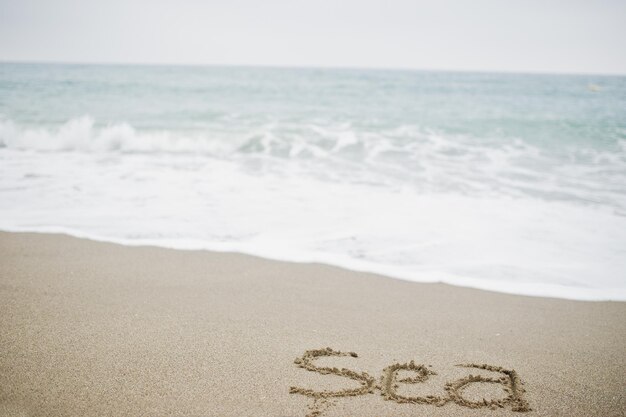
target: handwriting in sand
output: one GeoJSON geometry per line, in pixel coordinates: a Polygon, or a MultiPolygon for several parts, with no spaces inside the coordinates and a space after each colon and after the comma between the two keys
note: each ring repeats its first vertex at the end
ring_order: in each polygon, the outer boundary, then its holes
{"type": "Polygon", "coordinates": [[[520,379],[515,371],[496,366],[484,364],[461,364],[456,366],[479,369],[501,373],[500,377],[494,378],[471,374],[465,377],[445,384],[446,396],[440,396],[429,395],[423,396],[404,396],[397,393],[398,384],[414,384],[426,381],[430,375],[437,374],[423,365],[412,362],[401,364],[393,364],[384,369],[379,384],[367,372],[358,372],[343,368],[318,367],[313,363],[317,358],[327,356],[343,356],[358,357],[357,353],[336,351],[330,348],[306,351],[302,357],[296,359],[295,363],[301,368],[324,375],[338,375],[359,382],[360,387],[335,391],[318,391],[297,387],[290,387],[290,393],[303,395],[314,399],[307,417],[317,417],[322,415],[323,411],[333,404],[333,399],[371,394],[379,390],[385,400],[393,401],[399,403],[422,404],[441,406],[452,402],[464,407],[475,408],[487,407],[492,409],[503,408],[510,406],[512,411],[525,412],[531,410],[527,402],[523,398],[524,390],[520,379]],[[463,390],[473,383],[485,383],[500,384],[507,395],[503,398],[478,401],[472,401],[463,397],[463,390]],[[399,371],[406,371],[413,372],[416,376],[399,379],[399,371]]]}

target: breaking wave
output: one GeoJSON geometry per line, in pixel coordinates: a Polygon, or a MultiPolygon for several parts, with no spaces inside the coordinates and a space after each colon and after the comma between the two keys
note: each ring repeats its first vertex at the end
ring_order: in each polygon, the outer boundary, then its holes
{"type": "Polygon", "coordinates": [[[343,123],[270,122],[237,130],[149,131],[123,123],[103,125],[86,116],[53,127],[25,127],[4,119],[0,124],[0,229],[56,232],[128,244],[149,244],[176,248],[239,251],[282,260],[323,262],[423,282],[437,281],[514,293],[584,299],[626,299],[622,275],[626,268],[623,245],[626,240],[626,146],[610,152],[579,148],[551,150],[534,146],[518,139],[488,139],[449,134],[408,126],[374,130],[343,123]]]}

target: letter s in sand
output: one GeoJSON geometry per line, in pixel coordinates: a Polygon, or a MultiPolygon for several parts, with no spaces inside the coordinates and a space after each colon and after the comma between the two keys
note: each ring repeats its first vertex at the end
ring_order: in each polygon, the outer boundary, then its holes
{"type": "Polygon", "coordinates": [[[349,356],[355,358],[359,356],[353,352],[346,352],[335,351],[330,348],[325,349],[311,350],[305,352],[301,358],[297,358],[294,362],[300,367],[309,371],[316,372],[325,375],[333,374],[351,379],[360,383],[360,387],[352,389],[345,389],[337,391],[314,391],[310,389],[295,387],[290,387],[290,393],[294,393],[303,395],[314,398],[346,397],[363,395],[372,392],[374,388],[374,378],[365,372],[358,373],[345,368],[339,369],[335,367],[318,367],[313,362],[316,358],[327,356],[349,356]]]}

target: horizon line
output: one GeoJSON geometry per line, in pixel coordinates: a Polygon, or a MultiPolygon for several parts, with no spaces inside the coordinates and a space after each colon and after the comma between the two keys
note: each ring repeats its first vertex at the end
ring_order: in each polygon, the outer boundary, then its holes
{"type": "Polygon", "coordinates": [[[245,68],[282,69],[306,69],[329,70],[350,70],[373,71],[395,71],[418,72],[439,72],[462,73],[489,74],[528,75],[550,75],[583,76],[626,77],[626,72],[573,72],[534,70],[499,70],[477,69],[456,69],[413,67],[356,66],[348,65],[308,65],[286,64],[237,64],[215,63],[178,63],[156,62],[132,62],[110,61],[87,61],[53,60],[34,60],[28,59],[21,60],[7,59],[0,59],[0,64],[36,64],[90,66],[143,66],[166,67],[200,67],[245,68]]]}

